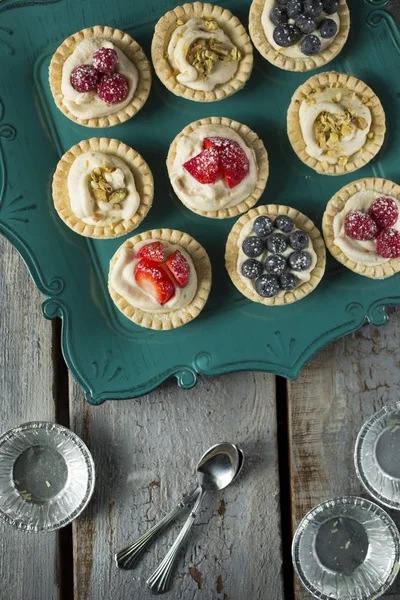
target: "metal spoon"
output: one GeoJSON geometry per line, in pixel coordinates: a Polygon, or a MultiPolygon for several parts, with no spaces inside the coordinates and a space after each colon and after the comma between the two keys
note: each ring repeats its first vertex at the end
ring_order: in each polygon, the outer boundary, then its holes
{"type": "Polygon", "coordinates": [[[166,592],[170,586],[172,573],[177,560],[180,547],[186,539],[193,525],[200,508],[202,501],[207,493],[218,491],[227,487],[235,478],[240,469],[241,457],[238,449],[235,445],[227,443],[223,443],[214,447],[199,463],[196,475],[200,490],[195,504],[179,535],[163,560],[146,582],[148,587],[153,593],[158,594],[166,592]]]}
{"type": "MultiPolygon", "coordinates": [[[[184,496],[177,506],[173,508],[170,512],[128,547],[115,554],[116,563],[118,568],[123,569],[132,569],[138,560],[158,535],[162,531],[182,512],[196,499],[200,492],[200,487],[198,484],[190,493],[184,496]]],[[[212,453],[221,445],[217,444],[208,449],[202,456],[196,468],[197,471],[200,466],[207,458],[212,453]]],[[[239,463],[238,470],[235,476],[236,478],[242,469],[244,459],[244,455],[243,451],[235,446],[239,453],[239,463]]]]}

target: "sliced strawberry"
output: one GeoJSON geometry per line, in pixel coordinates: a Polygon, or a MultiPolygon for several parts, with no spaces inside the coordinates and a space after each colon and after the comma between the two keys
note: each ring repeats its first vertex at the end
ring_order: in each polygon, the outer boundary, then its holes
{"type": "Polygon", "coordinates": [[[229,188],[236,187],[247,175],[249,171],[249,161],[245,152],[236,141],[227,138],[215,137],[205,138],[203,144],[206,149],[215,149],[218,151],[220,159],[220,170],[229,188]]]}
{"type": "Polygon", "coordinates": [[[202,152],[186,162],[183,165],[186,171],[202,184],[215,183],[216,180],[219,173],[219,155],[217,149],[211,148],[202,152]]]}
{"type": "Polygon", "coordinates": [[[148,258],[142,258],[137,264],[135,268],[135,279],[143,290],[148,293],[161,305],[163,305],[175,295],[175,286],[165,269],[158,263],[148,258]]]}
{"type": "Polygon", "coordinates": [[[190,273],[190,267],[188,262],[182,253],[178,250],[177,250],[167,259],[166,264],[169,269],[178,283],[180,287],[184,288],[188,284],[190,273]]]}
{"type": "Polygon", "coordinates": [[[136,256],[138,259],[145,258],[151,259],[155,262],[160,263],[164,262],[165,258],[164,246],[161,242],[157,241],[156,242],[152,242],[143,246],[139,251],[136,256]]]}

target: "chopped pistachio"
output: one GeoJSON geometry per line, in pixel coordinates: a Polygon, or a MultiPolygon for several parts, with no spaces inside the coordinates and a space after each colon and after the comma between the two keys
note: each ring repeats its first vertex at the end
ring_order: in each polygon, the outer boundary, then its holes
{"type": "Polygon", "coordinates": [[[115,204],[120,202],[124,200],[127,194],[127,189],[125,188],[121,188],[114,191],[110,194],[109,199],[110,204],[115,204]]]}
{"type": "Polygon", "coordinates": [[[345,166],[348,162],[348,157],[346,156],[341,156],[340,158],[339,156],[338,164],[341,166],[345,166]]]}
{"type": "Polygon", "coordinates": [[[217,25],[215,21],[211,19],[212,20],[207,20],[206,18],[205,23],[206,27],[211,31],[213,31],[217,29],[217,25]]]}
{"type": "Polygon", "coordinates": [[[112,187],[105,179],[101,178],[100,180],[99,178],[98,184],[100,188],[108,193],[111,193],[113,188],[112,187]]]}
{"type": "Polygon", "coordinates": [[[241,54],[240,50],[239,50],[235,47],[231,49],[230,55],[233,60],[237,60],[237,61],[241,60],[241,54]]]}
{"type": "Polygon", "coordinates": [[[184,23],[182,19],[177,19],[176,23],[179,27],[180,26],[184,25],[184,23]]]}
{"type": "Polygon", "coordinates": [[[94,197],[97,201],[107,202],[108,200],[106,191],[101,189],[102,188],[97,188],[92,190],[92,193],[94,197]]]}
{"type": "Polygon", "coordinates": [[[357,127],[362,130],[366,129],[368,126],[368,124],[365,118],[361,117],[357,117],[356,120],[357,127]]]}
{"type": "Polygon", "coordinates": [[[367,135],[368,139],[372,139],[374,138],[374,134],[373,132],[369,132],[367,135]]]}

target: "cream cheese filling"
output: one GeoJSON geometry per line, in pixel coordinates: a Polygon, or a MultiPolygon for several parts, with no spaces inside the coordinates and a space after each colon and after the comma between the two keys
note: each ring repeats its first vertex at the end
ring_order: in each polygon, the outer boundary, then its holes
{"type": "MultiPolygon", "coordinates": [[[[238,245],[239,249],[237,263],[237,272],[241,280],[249,290],[258,295],[255,286],[255,279],[250,279],[243,276],[241,270],[243,262],[249,258],[243,251],[242,248],[243,241],[249,236],[256,235],[253,231],[253,226],[257,216],[247,222],[242,229],[238,241],[238,245]]],[[[297,287],[302,284],[310,281],[312,271],[315,267],[317,263],[317,256],[312,245],[312,241],[310,237],[309,246],[303,250],[310,255],[311,261],[310,268],[306,271],[295,271],[288,268],[288,272],[294,274],[297,279],[297,287]]],[[[266,249],[264,253],[257,258],[263,265],[268,255],[273,254],[266,249]]],[[[287,259],[295,250],[289,246],[281,255],[287,259]]],[[[288,292],[285,290],[280,290],[276,296],[277,297],[282,297],[288,292]]],[[[295,226],[291,233],[299,229],[295,226]]]]}
{"type": "Polygon", "coordinates": [[[172,67],[177,71],[176,80],[183,85],[194,90],[207,91],[212,91],[218,85],[224,84],[233,78],[238,68],[239,60],[233,60],[229,53],[236,48],[223,30],[216,25],[215,21],[206,21],[200,18],[193,18],[188,20],[185,24],[178,26],[173,33],[169,42],[167,54],[172,67]],[[188,57],[188,53],[191,46],[197,40],[215,40],[221,43],[228,51],[227,56],[219,55],[212,70],[206,74],[199,72],[194,65],[189,62],[188,57]],[[214,29],[209,30],[212,22],[214,29]]]}
{"type": "MultiPolygon", "coordinates": [[[[186,307],[192,301],[196,294],[198,283],[197,274],[191,257],[180,245],[172,245],[164,240],[150,239],[138,243],[132,248],[122,248],[119,252],[118,258],[111,271],[109,283],[115,290],[120,295],[130,304],[134,307],[150,313],[166,313],[186,307]],[[156,241],[160,241],[164,245],[166,258],[176,250],[180,251],[189,263],[190,269],[189,281],[186,287],[182,288],[175,282],[172,273],[170,277],[175,284],[175,293],[173,297],[163,305],[161,305],[137,283],[134,273],[138,260],[136,256],[139,251],[143,246],[156,241]]],[[[167,267],[164,268],[168,271],[167,267]]]]}
{"type": "MultiPolygon", "coordinates": [[[[277,6],[276,0],[265,0],[261,21],[267,40],[271,46],[285,56],[292,58],[308,58],[301,50],[301,43],[306,35],[302,35],[298,42],[291,46],[284,48],[274,42],[273,33],[276,26],[271,21],[269,16],[272,9],[277,6]]],[[[321,42],[321,52],[322,52],[331,45],[340,29],[340,18],[338,13],[330,15],[323,13],[317,19],[316,17],[317,29],[312,34],[319,38],[321,42]],[[324,18],[328,18],[334,20],[338,26],[337,33],[329,39],[322,38],[319,33],[318,25],[324,18]]],[[[289,19],[289,23],[294,23],[294,19],[289,19]]]]}
{"type": "Polygon", "coordinates": [[[140,204],[140,197],[136,188],[133,174],[125,162],[117,156],[95,151],[91,151],[79,155],[74,161],[70,169],[67,182],[71,208],[75,215],[87,224],[106,227],[122,221],[129,221],[136,213],[140,204]],[[114,190],[123,188],[127,190],[126,198],[116,205],[95,199],[92,192],[93,184],[91,177],[92,170],[98,167],[103,167],[104,164],[116,170],[111,173],[104,173],[104,178],[114,190]]]}
{"type": "MultiPolygon", "coordinates": [[[[345,255],[356,263],[366,266],[376,266],[388,262],[390,259],[379,256],[376,252],[376,240],[364,241],[355,240],[347,236],[345,232],[344,225],[346,215],[353,210],[357,210],[363,212],[367,212],[374,200],[383,196],[391,199],[395,201],[400,213],[400,203],[397,199],[382,193],[371,190],[364,189],[353,195],[346,203],[342,211],[335,215],[333,223],[334,241],[335,245],[339,247],[345,255]]],[[[400,215],[398,220],[392,227],[400,232],[400,215]]]]}
{"type": "Polygon", "coordinates": [[[61,89],[63,96],[62,102],[75,117],[83,119],[98,118],[111,115],[118,112],[127,106],[131,101],[137,88],[139,76],[136,67],[121,50],[110,41],[104,38],[88,38],[79,43],[72,53],[66,60],[63,66],[61,89]],[[108,105],[99,97],[95,91],[83,93],[79,92],[72,87],[70,80],[72,71],[78,66],[82,64],[92,64],[92,58],[95,51],[102,47],[114,49],[117,53],[118,57],[118,61],[117,72],[124,76],[128,80],[129,90],[127,97],[120,103],[108,105]]]}
{"type": "Polygon", "coordinates": [[[183,136],[177,142],[175,159],[170,170],[170,177],[171,183],[178,197],[190,208],[208,211],[215,211],[236,206],[251,195],[257,185],[258,173],[258,167],[254,150],[248,147],[241,136],[233,129],[228,126],[209,124],[197,127],[189,135],[183,136]],[[235,188],[229,188],[222,178],[218,178],[214,184],[201,184],[183,168],[183,164],[203,151],[203,140],[208,137],[221,137],[231,139],[237,142],[246,154],[249,161],[249,170],[247,175],[235,188]]]}

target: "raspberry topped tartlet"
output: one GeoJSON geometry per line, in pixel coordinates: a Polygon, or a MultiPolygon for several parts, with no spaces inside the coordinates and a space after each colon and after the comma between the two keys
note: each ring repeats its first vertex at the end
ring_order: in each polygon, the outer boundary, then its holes
{"type": "Polygon", "coordinates": [[[226,267],[232,281],[239,291],[252,301],[272,306],[289,304],[298,301],[313,291],[320,281],[325,271],[326,256],[324,243],[318,230],[310,219],[295,209],[286,206],[274,205],[267,205],[252,209],[236,222],[228,237],[225,256],[226,267]]]}
{"type": "Polygon", "coordinates": [[[389,277],[400,271],[400,186],[388,180],[376,178],[367,178],[352,183],[341,189],[328,203],[323,219],[323,232],[327,246],[333,256],[340,262],[353,271],[370,278],[379,279],[389,277]]]}
{"type": "Polygon", "coordinates": [[[199,2],[194,2],[179,6],[162,17],[156,25],[152,45],[152,60],[156,73],[164,85],[176,95],[200,102],[210,102],[220,100],[231,95],[243,87],[250,76],[253,65],[253,51],[249,37],[240,22],[229,10],[210,4],[199,2]]]}
{"type": "Polygon", "coordinates": [[[118,237],[130,232],[142,222],[151,207],[154,193],[153,176],[146,162],[136,151],[115,139],[101,138],[94,138],[80,142],[67,151],[57,165],[53,180],[53,198],[55,207],[61,219],[78,234],[88,237],[104,239],[118,237]]]}
{"type": "Polygon", "coordinates": [[[181,131],[171,144],[167,159],[167,167],[172,186],[179,199],[192,211],[203,216],[213,218],[227,218],[237,216],[255,205],[264,190],[268,176],[268,156],[263,143],[257,135],[246,126],[227,118],[212,117],[199,120],[190,124],[181,131]]]}
{"type": "Polygon", "coordinates": [[[117,251],[111,260],[108,283],[110,295],[118,308],[125,316],[140,326],[157,330],[167,330],[179,327],[194,319],[201,311],[207,301],[211,285],[211,266],[209,258],[204,248],[188,234],[168,229],[159,229],[142,233],[127,240],[117,251]]]}
{"type": "Polygon", "coordinates": [[[95,26],[78,32],[66,39],[56,51],[51,62],[49,72],[50,85],[57,107],[70,119],[82,125],[90,127],[109,127],[128,120],[140,110],[146,101],[151,88],[151,71],[149,62],[139,44],[123,31],[106,26],[95,26]]]}
{"type": "Polygon", "coordinates": [[[293,96],[287,115],[288,135],[293,148],[300,159],[306,164],[318,172],[327,175],[339,175],[357,170],[369,162],[379,151],[383,144],[386,128],[384,111],[379,99],[365,83],[351,76],[335,72],[328,72],[312,77],[298,88],[293,96]]]}
{"type": "Polygon", "coordinates": [[[249,29],[252,41],[263,57],[276,66],[286,70],[297,71],[307,71],[323,66],[334,58],[342,49],[347,39],[350,26],[350,17],[346,0],[253,0],[250,10],[249,29]]]}

